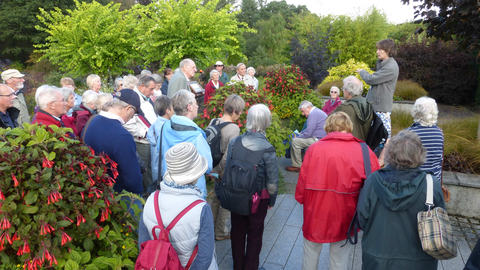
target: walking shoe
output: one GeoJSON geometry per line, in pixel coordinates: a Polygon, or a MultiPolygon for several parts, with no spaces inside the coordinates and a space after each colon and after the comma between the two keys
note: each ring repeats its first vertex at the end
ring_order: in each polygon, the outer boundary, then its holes
{"type": "Polygon", "coordinates": [[[230,235],[225,235],[227,236],[216,236],[215,239],[216,241],[220,241],[228,239],[230,239],[230,235]]]}
{"type": "Polygon", "coordinates": [[[286,169],[288,171],[296,172],[300,172],[301,167],[300,169],[300,167],[287,166],[286,169]]]}

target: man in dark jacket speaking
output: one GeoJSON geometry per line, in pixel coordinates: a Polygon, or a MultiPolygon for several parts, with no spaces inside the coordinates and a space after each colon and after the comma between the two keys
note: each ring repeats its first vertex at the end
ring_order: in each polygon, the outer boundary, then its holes
{"type": "Polygon", "coordinates": [[[352,135],[357,138],[361,140],[366,141],[373,117],[373,109],[371,103],[367,102],[366,98],[361,96],[363,89],[363,83],[359,79],[354,76],[349,76],[343,80],[344,86],[343,85],[344,96],[347,101],[339,105],[335,110],[335,112],[345,112],[350,118],[353,124],[352,135]]]}

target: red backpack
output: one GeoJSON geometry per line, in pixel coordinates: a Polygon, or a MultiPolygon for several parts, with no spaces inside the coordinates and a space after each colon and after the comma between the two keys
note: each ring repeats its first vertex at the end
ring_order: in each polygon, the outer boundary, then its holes
{"type": "Polygon", "coordinates": [[[152,269],[161,270],[185,270],[189,269],[198,251],[198,244],[195,248],[185,268],[183,268],[176,252],[169,240],[169,235],[170,231],[183,216],[196,205],[205,201],[202,200],[197,200],[192,203],[176,216],[170,224],[165,229],[164,227],[158,204],[158,199],[159,191],[156,191],[154,199],[155,212],[158,225],[154,226],[152,230],[152,234],[155,239],[147,241],[141,244],[141,250],[135,265],[135,270],[148,270],[152,269]],[[160,230],[158,238],[157,239],[156,228],[160,230]]]}

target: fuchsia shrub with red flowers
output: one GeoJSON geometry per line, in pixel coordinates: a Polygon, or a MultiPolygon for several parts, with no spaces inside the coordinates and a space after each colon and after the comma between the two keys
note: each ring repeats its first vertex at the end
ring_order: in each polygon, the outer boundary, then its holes
{"type": "Polygon", "coordinates": [[[300,130],[306,120],[306,118],[302,116],[301,112],[298,108],[303,100],[307,100],[312,101],[313,105],[321,109],[323,106],[323,101],[313,90],[309,89],[310,82],[307,77],[299,68],[294,65],[290,67],[282,69],[273,72],[269,72],[265,78],[265,86],[264,90],[266,94],[271,96],[271,101],[274,107],[274,111],[281,119],[290,118],[290,128],[300,130]]]}
{"type": "Polygon", "coordinates": [[[118,202],[119,198],[115,196],[112,187],[115,181],[107,173],[107,169],[111,169],[117,176],[116,163],[103,154],[97,155],[87,146],[66,136],[64,130],[53,126],[49,127],[50,132],[36,125],[27,126],[24,130],[20,129],[8,130],[0,129],[0,259],[2,263],[1,269],[12,269],[20,265],[23,269],[58,268],[75,268],[98,269],[121,267],[133,268],[133,263],[138,253],[136,242],[137,237],[131,229],[137,226],[134,220],[118,202]]]}
{"type": "Polygon", "coordinates": [[[273,111],[274,107],[269,97],[255,91],[251,86],[247,87],[241,82],[231,85],[227,85],[216,90],[213,94],[201,115],[199,114],[195,121],[203,130],[208,126],[212,119],[222,117],[225,99],[231,94],[235,94],[243,98],[245,102],[245,107],[244,112],[236,122],[240,128],[240,135],[246,131],[246,122],[248,109],[255,104],[264,104],[268,106],[272,113],[272,122],[270,126],[266,131],[267,138],[276,150],[277,156],[284,156],[286,148],[282,141],[292,132],[289,129],[282,126],[279,118],[273,111]]]}

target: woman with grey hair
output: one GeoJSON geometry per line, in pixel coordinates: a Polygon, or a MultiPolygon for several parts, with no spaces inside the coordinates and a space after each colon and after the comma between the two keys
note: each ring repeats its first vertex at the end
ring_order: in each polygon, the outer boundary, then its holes
{"type": "Polygon", "coordinates": [[[249,67],[248,69],[247,67],[247,74],[251,76],[253,78],[253,82],[254,82],[253,86],[256,91],[258,91],[258,86],[259,84],[258,79],[254,76],[256,72],[254,68],[253,67],[249,67]]]}
{"type": "Polygon", "coordinates": [[[209,99],[214,95],[216,89],[218,89],[224,85],[223,83],[219,81],[220,75],[219,71],[215,69],[214,69],[210,71],[210,80],[205,87],[204,102],[204,104],[207,104],[209,99]]]}
{"type": "Polygon", "coordinates": [[[330,94],[331,98],[326,102],[322,109],[327,115],[328,115],[336,109],[342,103],[339,96],[340,92],[340,90],[338,87],[334,86],[332,86],[330,90],[330,94]]]}
{"type": "Polygon", "coordinates": [[[233,263],[234,269],[258,269],[259,263],[259,255],[262,248],[262,239],[264,227],[264,220],[268,210],[272,209],[275,204],[278,188],[278,166],[276,154],[272,146],[268,141],[266,137],[266,130],[270,125],[272,120],[271,113],[267,106],[263,104],[256,104],[248,110],[246,127],[247,131],[243,134],[231,140],[228,146],[227,153],[227,163],[225,167],[225,174],[228,174],[229,163],[232,161],[232,155],[237,149],[244,148],[249,152],[261,151],[265,151],[261,159],[256,167],[258,178],[261,183],[261,190],[257,211],[246,216],[231,212],[231,239],[233,263]]]}
{"type": "Polygon", "coordinates": [[[130,75],[128,75],[123,77],[123,89],[132,89],[132,90],[137,86],[139,81],[137,77],[130,75]]]}
{"type": "MultiPolygon", "coordinates": [[[[95,102],[95,107],[97,112],[100,112],[103,108],[104,105],[109,101],[113,100],[113,95],[109,93],[101,93],[103,94],[98,94],[96,99],[95,102]]],[[[109,110],[104,110],[107,111],[109,110]]]]}
{"type": "Polygon", "coordinates": [[[80,137],[83,129],[89,118],[97,113],[96,111],[95,102],[97,98],[98,94],[92,90],[88,90],[83,93],[82,98],[82,103],[74,107],[72,115],[75,119],[76,126],[78,133],[74,135],[80,137]]]}
{"type": "Polygon", "coordinates": [[[161,89],[163,81],[163,79],[160,75],[156,74],[152,74],[151,77],[155,80],[156,86],[154,90],[154,94],[149,98],[153,101],[151,102],[155,102],[156,98],[157,98],[162,95],[161,89]]]}
{"type": "MultiPolygon", "coordinates": [[[[74,96],[74,92],[71,88],[63,87],[57,90],[59,90],[59,91],[63,96],[66,103],[66,110],[67,112],[74,107],[75,100],[74,96]]],[[[61,115],[61,119],[65,127],[71,128],[73,130],[74,134],[78,134],[76,127],[75,118],[71,116],[68,116],[68,114],[61,115]]]]}
{"type": "MultiPolygon", "coordinates": [[[[362,242],[362,269],[376,270],[385,269],[393,270],[408,269],[437,270],[438,261],[423,250],[418,233],[417,216],[418,212],[428,210],[428,206],[425,204],[427,187],[426,178],[428,172],[421,170],[420,166],[425,162],[426,152],[419,137],[412,131],[401,131],[398,135],[394,136],[386,148],[385,159],[389,165],[375,172],[366,180],[359,199],[357,208],[360,227],[364,230],[362,242]]],[[[439,181],[434,181],[434,206],[446,208],[441,186],[439,181]]]]}
{"type": "Polygon", "coordinates": [[[438,115],[438,110],[437,105],[434,99],[427,97],[422,97],[417,99],[412,109],[411,114],[414,119],[413,125],[409,128],[407,130],[414,132],[420,137],[423,145],[427,151],[427,157],[425,163],[420,168],[420,169],[433,172],[439,181],[442,179],[442,167],[443,161],[444,139],[443,130],[436,126],[438,115]]]}
{"type": "MultiPolygon", "coordinates": [[[[154,239],[152,232],[162,234],[160,229],[154,230],[159,224],[159,220],[163,221],[162,227],[167,227],[179,213],[191,205],[193,205],[178,221],[170,231],[168,237],[179,258],[181,264],[185,268],[191,257],[193,259],[190,269],[203,269],[207,270],[218,269],[215,257],[215,249],[213,219],[210,206],[202,197],[201,190],[195,186],[198,180],[208,169],[207,159],[199,154],[194,144],[189,142],[182,142],[172,147],[165,153],[166,169],[163,180],[160,184],[161,190],[150,195],[145,204],[140,222],[138,245],[141,250],[142,245],[148,245],[148,241],[154,239]],[[198,247],[198,254],[194,254],[196,247],[198,247]],[[157,209],[161,219],[156,214],[157,209]]],[[[136,265],[145,259],[141,252],[136,265]]],[[[150,270],[151,265],[147,265],[150,270]]]]}
{"type": "Polygon", "coordinates": [[[122,88],[123,90],[123,77],[117,77],[114,82],[114,92],[117,92],[121,90],[122,88]]]}

